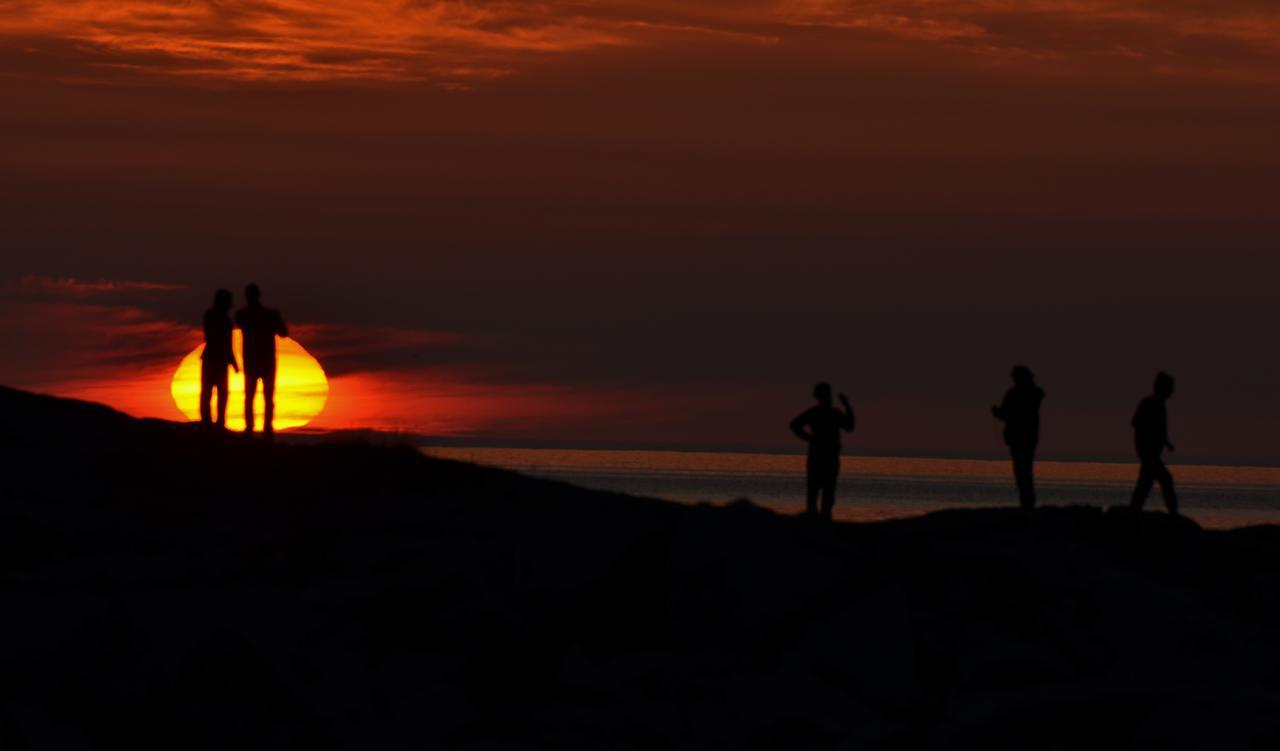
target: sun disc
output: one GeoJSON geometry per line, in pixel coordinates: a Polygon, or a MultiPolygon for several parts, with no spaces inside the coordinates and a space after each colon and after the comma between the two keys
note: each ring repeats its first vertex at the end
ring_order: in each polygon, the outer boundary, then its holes
{"type": "MultiPolygon", "coordinates": [[[[328,379],[318,361],[293,339],[277,337],[277,366],[274,427],[276,431],[305,426],[323,412],[329,393],[328,379]]],[[[184,358],[173,376],[171,394],[178,409],[190,420],[200,420],[199,394],[201,385],[202,355],[204,346],[200,345],[184,358]]],[[[244,430],[244,374],[231,371],[229,375],[227,426],[233,430],[244,430]]],[[[254,401],[257,429],[261,430],[264,411],[264,398],[260,387],[254,401]]],[[[233,350],[239,363],[243,365],[243,333],[238,329],[233,331],[233,350]]],[[[216,399],[210,407],[216,410],[216,399]]]]}

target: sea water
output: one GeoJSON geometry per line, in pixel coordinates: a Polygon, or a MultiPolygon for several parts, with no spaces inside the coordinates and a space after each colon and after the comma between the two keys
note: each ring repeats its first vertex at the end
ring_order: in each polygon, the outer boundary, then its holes
{"type": "MultiPolygon", "coordinates": [[[[618,450],[431,447],[421,449],[427,455],[505,468],[590,488],[667,499],[680,502],[722,504],[744,498],[784,514],[804,511],[804,456],[791,454],[618,450]]],[[[1009,461],[845,456],[842,460],[835,516],[840,519],[862,521],[904,517],[947,508],[982,506],[1017,506],[1017,494],[1009,461]]],[[[1280,468],[1169,464],[1178,486],[1181,510],[1203,526],[1217,529],[1280,522],[1280,468]]],[[[1042,505],[1126,506],[1138,473],[1137,464],[1041,461],[1036,464],[1038,501],[1042,505]]],[[[1158,485],[1147,502],[1148,509],[1164,509],[1158,485]]]]}

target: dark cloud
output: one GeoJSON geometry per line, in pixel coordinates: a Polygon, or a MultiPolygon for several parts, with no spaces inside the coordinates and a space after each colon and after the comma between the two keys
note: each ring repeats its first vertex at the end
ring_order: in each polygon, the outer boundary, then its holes
{"type": "Polygon", "coordinates": [[[307,344],[308,349],[324,363],[326,371],[332,375],[342,375],[354,372],[364,373],[428,368],[473,361],[486,356],[484,344],[459,334],[385,325],[365,326],[341,323],[303,324],[293,326],[292,335],[307,344]]]}

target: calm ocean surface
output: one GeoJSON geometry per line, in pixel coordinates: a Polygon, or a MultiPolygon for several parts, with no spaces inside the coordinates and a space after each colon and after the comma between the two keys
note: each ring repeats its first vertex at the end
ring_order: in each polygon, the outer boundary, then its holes
{"type": "MultiPolygon", "coordinates": [[[[744,497],[783,513],[797,513],[804,508],[804,456],[786,454],[434,447],[421,449],[427,455],[500,467],[592,488],[692,503],[706,502],[722,504],[744,497]]],[[[916,515],[939,509],[969,506],[1017,506],[1017,498],[1008,461],[847,456],[843,459],[839,493],[835,513],[838,518],[863,521],[916,515]]],[[[1223,528],[1280,522],[1280,468],[1172,465],[1183,512],[1205,527],[1223,528]]],[[[1046,461],[1037,463],[1038,497],[1042,505],[1126,505],[1138,472],[1136,464],[1046,461]]],[[[1164,509],[1158,487],[1148,502],[1148,509],[1164,509]]]]}

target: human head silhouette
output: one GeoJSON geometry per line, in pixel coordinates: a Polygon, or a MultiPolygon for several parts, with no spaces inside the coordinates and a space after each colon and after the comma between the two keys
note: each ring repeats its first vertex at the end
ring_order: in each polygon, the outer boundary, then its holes
{"type": "Polygon", "coordinates": [[[1154,387],[1155,394],[1160,397],[1166,399],[1174,394],[1175,380],[1173,376],[1165,372],[1159,372],[1155,378],[1154,387]]]}
{"type": "Polygon", "coordinates": [[[831,405],[832,401],[832,390],[830,384],[823,382],[819,382],[814,386],[813,395],[822,405],[827,406],[831,405]]]}
{"type": "Polygon", "coordinates": [[[1024,365],[1017,365],[1013,367],[1010,375],[1016,385],[1030,385],[1034,384],[1034,375],[1030,369],[1024,365]]]}
{"type": "Polygon", "coordinates": [[[213,304],[215,309],[226,311],[230,309],[233,303],[232,294],[229,290],[223,289],[218,289],[215,293],[213,304]]]}
{"type": "Polygon", "coordinates": [[[246,301],[250,304],[257,304],[260,300],[261,294],[260,290],[256,284],[249,284],[245,289],[245,295],[246,301]]]}

